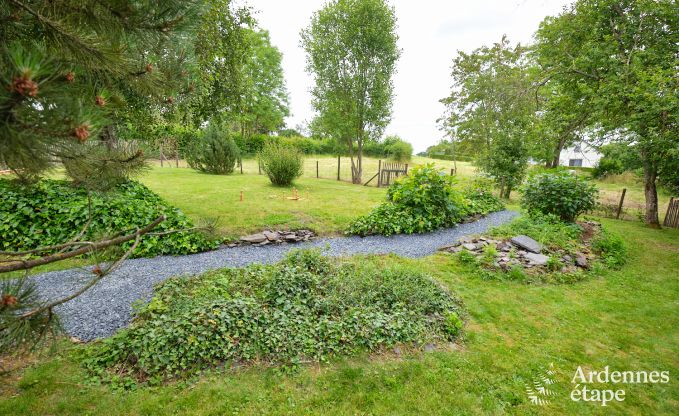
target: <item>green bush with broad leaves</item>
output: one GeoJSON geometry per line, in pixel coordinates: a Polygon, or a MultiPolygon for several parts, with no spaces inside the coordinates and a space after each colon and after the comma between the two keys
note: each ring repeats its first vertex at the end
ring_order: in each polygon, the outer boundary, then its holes
{"type": "Polygon", "coordinates": [[[321,362],[334,357],[379,350],[396,344],[451,342],[462,330],[460,302],[428,276],[408,266],[397,265],[383,266],[383,259],[341,260],[324,257],[319,250],[292,251],[283,262],[273,265],[255,265],[239,269],[224,269],[189,278],[172,278],[158,287],[154,299],[138,311],[130,327],[103,341],[94,343],[86,353],[85,367],[104,378],[122,376],[155,382],[186,376],[207,368],[233,363],[247,364],[253,362],[294,367],[304,362],[321,362]]]}
{"type": "Polygon", "coordinates": [[[297,178],[302,175],[304,162],[302,151],[294,147],[274,142],[267,142],[258,155],[258,159],[262,169],[269,178],[273,185],[280,186],[289,186],[297,178]]]}
{"type": "Polygon", "coordinates": [[[502,203],[490,193],[490,188],[483,184],[479,190],[474,184],[469,184],[462,191],[453,187],[453,178],[436,169],[432,164],[412,168],[408,176],[402,177],[389,187],[387,201],[365,216],[359,217],[349,227],[346,233],[360,235],[382,234],[382,235],[422,233],[453,225],[471,215],[484,214],[502,209],[502,203]]]}
{"type": "MultiPolygon", "coordinates": [[[[90,220],[82,239],[92,241],[119,233],[132,232],[150,223],[163,213],[168,218],[152,231],[159,232],[194,228],[194,224],[178,209],[169,205],[156,194],[138,182],[131,181],[119,185],[109,192],[102,194],[93,193],[89,201],[87,190],[73,186],[70,182],[57,180],[43,180],[31,186],[18,186],[15,182],[3,179],[0,183],[0,236],[0,251],[24,251],[64,243],[76,237],[90,220]]],[[[132,256],[140,257],[168,254],[174,255],[194,253],[215,248],[218,244],[201,233],[189,230],[158,236],[145,235],[132,256]]],[[[121,248],[129,248],[133,242],[127,242],[121,248]]]]}
{"type": "Polygon", "coordinates": [[[240,151],[234,140],[230,136],[229,130],[215,123],[210,123],[204,133],[196,138],[188,149],[186,156],[187,162],[191,168],[207,173],[214,174],[229,174],[233,173],[236,163],[240,156],[240,151]]]}
{"type": "Polygon", "coordinates": [[[538,213],[554,215],[567,222],[574,222],[579,215],[595,208],[598,194],[596,186],[577,176],[566,172],[560,173],[550,173],[536,175],[526,181],[522,189],[522,196],[521,205],[530,213],[538,213]]]}

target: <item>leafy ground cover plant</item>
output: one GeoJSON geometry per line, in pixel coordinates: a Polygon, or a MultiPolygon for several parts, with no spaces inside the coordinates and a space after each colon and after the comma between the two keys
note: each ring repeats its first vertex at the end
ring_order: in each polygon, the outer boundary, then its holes
{"type": "Polygon", "coordinates": [[[491,194],[489,185],[485,182],[471,183],[461,191],[453,187],[453,179],[430,164],[413,168],[409,175],[398,180],[389,188],[386,201],[367,215],[357,219],[349,226],[347,234],[368,235],[374,234],[389,235],[401,233],[411,234],[431,231],[458,223],[468,216],[492,212],[503,208],[502,203],[491,194]]]}
{"type": "Polygon", "coordinates": [[[273,142],[267,142],[264,146],[258,156],[259,162],[263,170],[269,178],[274,186],[290,186],[294,180],[302,175],[304,164],[303,155],[301,151],[296,148],[273,142]]]}
{"type": "Polygon", "coordinates": [[[190,278],[174,278],[162,284],[151,301],[139,310],[132,325],[108,339],[93,345],[86,354],[85,366],[106,379],[120,375],[140,381],[159,382],[166,379],[185,376],[199,370],[230,363],[246,364],[256,362],[275,365],[292,366],[307,362],[320,362],[336,356],[353,354],[362,351],[375,351],[390,345],[415,342],[424,343],[449,342],[458,336],[462,328],[461,309],[458,301],[430,277],[408,266],[394,265],[382,268],[374,261],[342,261],[323,257],[319,251],[295,251],[279,264],[266,266],[256,265],[240,269],[225,269],[190,278]]]}
{"type": "MultiPolygon", "coordinates": [[[[2,236],[0,248],[5,251],[22,251],[64,243],[77,235],[92,218],[85,231],[86,238],[92,240],[145,226],[163,213],[168,217],[153,231],[158,232],[192,229],[195,225],[180,210],[169,205],[156,194],[140,183],[132,181],[124,183],[105,194],[91,194],[89,201],[87,191],[74,186],[67,181],[43,180],[30,187],[19,187],[9,180],[0,180],[0,229],[2,236]]],[[[188,254],[215,248],[217,243],[199,232],[188,230],[161,235],[147,235],[142,240],[132,256],[140,257],[167,254],[188,254]]],[[[132,242],[127,242],[121,249],[128,249],[132,242]]]]}
{"type": "Polygon", "coordinates": [[[522,190],[522,206],[530,213],[554,214],[564,221],[574,222],[579,215],[595,208],[598,192],[596,186],[573,174],[561,172],[561,173],[535,175],[526,182],[522,190]]]}

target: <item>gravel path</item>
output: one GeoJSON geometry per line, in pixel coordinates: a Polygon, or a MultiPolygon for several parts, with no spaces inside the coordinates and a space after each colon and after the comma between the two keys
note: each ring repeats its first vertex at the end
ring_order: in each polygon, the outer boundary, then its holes
{"type": "MultiPolygon", "coordinates": [[[[500,211],[472,223],[462,224],[456,227],[425,234],[410,235],[355,237],[319,238],[303,244],[254,247],[248,246],[221,249],[204,253],[182,256],[166,256],[128,260],[124,265],[81,296],[56,308],[65,330],[71,335],[85,341],[109,336],[130,322],[133,302],[140,300],[147,301],[151,297],[154,285],[172,276],[194,274],[225,267],[238,267],[256,263],[272,263],[281,260],[287,251],[297,248],[319,247],[325,249],[327,254],[334,256],[357,254],[383,254],[390,253],[413,258],[431,255],[440,247],[454,242],[462,236],[484,232],[487,228],[507,222],[519,214],[511,211],[500,211]]],[[[45,299],[54,299],[75,291],[91,278],[92,274],[81,268],[39,274],[31,278],[36,283],[39,295],[45,299]]]]}

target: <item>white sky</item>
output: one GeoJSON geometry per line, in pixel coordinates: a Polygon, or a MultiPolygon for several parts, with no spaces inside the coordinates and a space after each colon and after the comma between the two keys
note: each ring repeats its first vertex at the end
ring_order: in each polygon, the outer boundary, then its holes
{"type": "MultiPolygon", "coordinates": [[[[450,67],[458,50],[470,51],[480,46],[498,41],[506,33],[511,41],[526,43],[531,41],[532,35],[545,16],[558,14],[571,0],[479,0],[472,1],[438,0],[392,0],[391,4],[395,6],[398,22],[399,45],[402,51],[394,81],[395,93],[392,121],[386,131],[387,134],[397,134],[414,145],[416,152],[422,151],[442,138],[442,133],[437,129],[436,120],[444,112],[439,100],[448,95],[451,86],[450,67]]],[[[283,52],[283,66],[291,101],[291,114],[286,123],[291,127],[313,118],[309,91],[314,81],[305,71],[305,55],[299,44],[301,30],[308,25],[312,13],[322,7],[324,0],[243,0],[254,8],[259,26],[270,31],[272,42],[283,52]]]]}

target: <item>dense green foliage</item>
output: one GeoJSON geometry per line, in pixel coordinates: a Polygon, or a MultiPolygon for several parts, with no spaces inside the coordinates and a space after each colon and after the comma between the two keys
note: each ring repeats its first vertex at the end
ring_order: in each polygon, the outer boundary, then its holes
{"type": "Polygon", "coordinates": [[[226,129],[219,125],[211,123],[203,134],[193,140],[187,152],[186,157],[189,166],[200,171],[213,174],[229,174],[233,172],[236,163],[239,158],[240,154],[239,148],[231,137],[226,129]]]}
{"type": "Polygon", "coordinates": [[[264,266],[255,265],[242,269],[225,269],[190,278],[177,278],[166,281],[157,290],[154,298],[139,311],[131,327],[92,347],[85,362],[88,368],[106,377],[122,375],[155,382],[174,377],[181,377],[199,370],[223,364],[258,362],[287,365],[323,361],[336,356],[353,354],[360,351],[371,351],[401,343],[446,342],[454,339],[461,330],[460,307],[457,301],[430,277],[412,268],[401,266],[381,267],[372,263],[340,263],[322,256],[319,251],[294,251],[280,264],[264,266]]]}
{"type": "Polygon", "coordinates": [[[527,211],[532,213],[536,212],[555,215],[564,221],[573,222],[581,214],[591,210],[595,207],[598,193],[596,186],[573,174],[563,173],[554,173],[538,174],[527,180],[522,189],[522,205],[527,211]]]}
{"type": "Polygon", "coordinates": [[[296,148],[283,145],[279,143],[271,142],[266,144],[258,155],[258,159],[263,171],[275,186],[290,186],[294,180],[302,175],[304,166],[304,161],[302,153],[296,148]]]}
{"type": "Polygon", "coordinates": [[[609,175],[616,174],[620,174],[626,171],[641,169],[641,162],[635,150],[625,143],[612,143],[600,147],[599,150],[602,156],[597,163],[592,172],[592,176],[596,178],[603,178],[609,175]]]}
{"type": "Polygon", "coordinates": [[[409,234],[426,232],[458,223],[464,218],[471,215],[486,214],[503,208],[502,203],[491,194],[487,183],[480,182],[466,186],[463,192],[454,188],[451,177],[436,169],[431,164],[411,169],[409,175],[398,180],[389,188],[387,196],[388,201],[379,206],[366,216],[360,217],[351,224],[347,232],[351,234],[365,235],[376,234],[388,235],[403,233],[409,234]]]}
{"type": "Polygon", "coordinates": [[[546,17],[536,34],[536,56],[551,80],[557,81],[571,96],[580,97],[578,105],[587,108],[589,115],[587,125],[596,128],[599,133],[630,146],[639,157],[644,174],[646,203],[645,220],[650,225],[659,226],[656,183],[664,165],[676,158],[677,146],[677,128],[679,124],[679,96],[676,92],[677,46],[679,39],[679,16],[675,0],[577,0],[555,17],[546,17]]]}
{"type": "Polygon", "coordinates": [[[362,172],[362,148],[364,143],[379,138],[390,120],[393,96],[393,86],[392,79],[400,53],[397,42],[395,9],[384,0],[331,0],[312,16],[310,24],[302,33],[302,45],[307,55],[307,71],[313,75],[315,83],[311,92],[313,97],[312,105],[318,113],[314,124],[325,134],[341,143],[347,150],[352,160],[352,181],[360,184],[362,172]]]}
{"type": "Polygon", "coordinates": [[[272,45],[268,31],[260,30],[249,31],[248,42],[250,46],[250,52],[245,61],[243,69],[245,87],[245,91],[242,97],[242,108],[237,118],[240,129],[247,137],[256,133],[266,134],[279,129],[285,125],[284,118],[289,115],[289,98],[282,67],[282,55],[276,46],[272,45]]]}
{"type": "MultiPolygon", "coordinates": [[[[149,189],[137,182],[124,183],[105,194],[92,194],[90,208],[86,190],[72,186],[66,181],[43,180],[30,187],[22,186],[7,180],[0,180],[0,233],[2,237],[0,249],[7,251],[22,251],[64,243],[76,236],[88,222],[91,213],[92,220],[83,238],[88,241],[125,231],[130,232],[146,225],[163,213],[167,218],[153,232],[188,229],[195,226],[179,209],[170,206],[149,189]]],[[[188,254],[215,248],[217,244],[196,231],[182,231],[161,236],[144,236],[133,255],[139,257],[166,254],[188,254]]],[[[133,242],[127,242],[122,248],[128,248],[133,242]]]]}
{"type": "MultiPolygon", "coordinates": [[[[520,184],[526,171],[529,154],[529,143],[533,138],[536,108],[533,96],[529,91],[533,88],[534,78],[529,70],[528,49],[520,44],[513,46],[504,35],[500,42],[479,48],[469,53],[460,52],[453,62],[453,89],[450,95],[441,101],[446,105],[446,112],[440,120],[441,126],[453,140],[453,144],[463,153],[473,152],[477,166],[495,180],[500,189],[501,196],[508,198],[513,190],[520,184]]],[[[454,150],[451,143],[450,154],[454,150]]]]}
{"type": "Polygon", "coordinates": [[[399,162],[405,162],[410,160],[413,152],[413,148],[411,144],[400,139],[392,143],[385,146],[388,156],[392,159],[399,162]]]}

